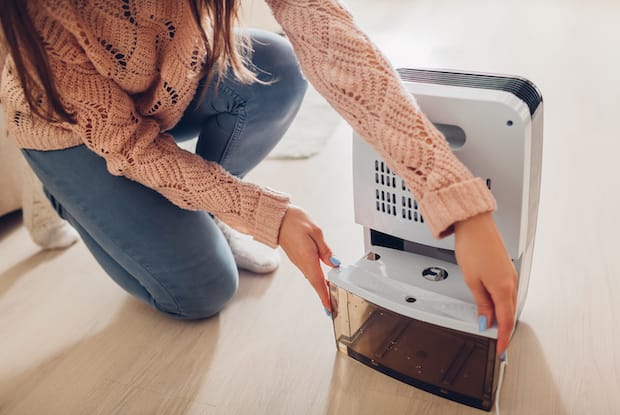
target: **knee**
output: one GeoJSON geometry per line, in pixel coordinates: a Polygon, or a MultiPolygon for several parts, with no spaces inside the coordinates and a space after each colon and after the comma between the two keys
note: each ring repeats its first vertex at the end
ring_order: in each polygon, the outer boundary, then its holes
{"type": "Polygon", "coordinates": [[[220,266],[211,267],[201,272],[194,272],[187,277],[176,275],[178,281],[184,281],[184,287],[178,288],[172,296],[172,301],[155,302],[155,307],[160,311],[174,318],[185,320],[192,320],[205,319],[216,315],[230,300],[234,295],[238,287],[238,272],[236,266],[233,262],[220,266]]]}

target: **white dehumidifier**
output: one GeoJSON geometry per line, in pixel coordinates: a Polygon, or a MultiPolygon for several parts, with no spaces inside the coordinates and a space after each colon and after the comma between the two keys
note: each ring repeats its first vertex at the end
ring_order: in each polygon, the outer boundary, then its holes
{"type": "MultiPolygon", "coordinates": [[[[362,139],[355,137],[353,143],[354,210],[356,222],[364,227],[365,253],[355,264],[331,270],[328,275],[336,343],[339,350],[370,367],[418,388],[486,411],[492,408],[498,384],[500,362],[496,357],[497,328],[493,327],[483,333],[479,332],[476,304],[456,264],[453,237],[435,241],[425,224],[416,202],[403,180],[392,172],[377,153],[362,139]]],[[[517,320],[524,305],[531,266],[536,227],[541,173],[543,112],[542,96],[532,82],[519,77],[431,70],[401,69],[399,74],[425,114],[444,134],[455,154],[477,177],[483,177],[497,200],[496,221],[518,273],[517,320]]]]}

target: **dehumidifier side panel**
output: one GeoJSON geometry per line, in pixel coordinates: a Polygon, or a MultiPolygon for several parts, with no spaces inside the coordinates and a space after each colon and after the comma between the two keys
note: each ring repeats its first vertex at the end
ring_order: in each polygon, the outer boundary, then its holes
{"type": "Polygon", "coordinates": [[[537,226],[539,204],[542,174],[543,140],[543,107],[541,104],[532,118],[532,139],[530,160],[531,164],[530,174],[528,217],[529,215],[525,249],[519,262],[519,275],[516,319],[519,320],[522,311],[525,303],[529,286],[537,226]]]}

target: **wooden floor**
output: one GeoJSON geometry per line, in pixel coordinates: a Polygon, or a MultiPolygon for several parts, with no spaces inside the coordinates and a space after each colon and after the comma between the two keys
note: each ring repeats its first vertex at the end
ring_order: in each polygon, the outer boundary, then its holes
{"type": "MultiPolygon", "coordinates": [[[[331,325],[309,285],[287,260],[273,276],[242,275],[238,294],[217,318],[197,323],[178,322],[158,314],[120,291],[96,264],[82,243],[61,252],[41,252],[30,242],[17,214],[0,219],[0,414],[475,414],[479,411],[437,398],[371,370],[336,352],[331,325]]],[[[620,3],[613,1],[518,1],[348,0],[351,9],[396,65],[453,68],[520,74],[539,85],[545,100],[544,171],[539,225],[529,294],[521,325],[513,338],[501,401],[502,414],[620,414],[620,267],[619,263],[620,203],[619,170],[620,56],[616,51],[620,38],[620,3]]],[[[248,179],[291,193],[295,202],[306,208],[323,227],[329,244],[346,265],[363,254],[361,232],[352,217],[350,130],[343,124],[320,155],[305,161],[266,161],[248,179]]]]}

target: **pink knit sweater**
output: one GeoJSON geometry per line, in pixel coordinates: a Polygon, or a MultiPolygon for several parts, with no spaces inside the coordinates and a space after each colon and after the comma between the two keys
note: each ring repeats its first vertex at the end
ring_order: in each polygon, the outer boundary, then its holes
{"type": "MultiPolygon", "coordinates": [[[[219,165],[179,148],[167,131],[178,122],[196,91],[202,62],[206,52],[187,1],[139,0],[73,2],[69,0],[41,0],[30,10],[35,26],[45,41],[55,81],[64,103],[77,114],[77,124],[48,123],[32,115],[26,102],[10,57],[2,73],[0,95],[7,108],[10,134],[22,148],[45,150],[60,149],[83,144],[105,159],[111,174],[124,176],[154,189],[182,208],[206,210],[238,229],[271,246],[277,246],[280,225],[289,203],[287,195],[234,178],[219,165]]],[[[447,235],[455,222],[495,208],[495,200],[481,179],[475,178],[454,156],[443,137],[419,110],[413,97],[404,89],[390,64],[354,23],[351,14],[336,0],[266,0],[293,45],[305,76],[333,106],[384,158],[396,173],[403,177],[414,194],[430,229],[436,237],[447,235]]]]}

